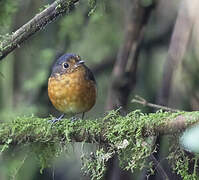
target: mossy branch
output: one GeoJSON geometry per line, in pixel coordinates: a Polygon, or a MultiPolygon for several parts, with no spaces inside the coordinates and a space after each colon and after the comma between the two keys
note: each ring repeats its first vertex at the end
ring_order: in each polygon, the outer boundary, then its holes
{"type": "Polygon", "coordinates": [[[34,17],[28,22],[10,35],[5,35],[3,40],[0,43],[0,61],[16,48],[19,47],[20,47],[21,42],[22,43],[34,34],[45,27],[45,26],[51,22],[52,22],[58,17],[66,13],[67,12],[69,12],[76,2],[80,1],[78,0],[56,0],[55,2],[50,5],[41,12],[34,17]]]}
{"type": "MultiPolygon", "coordinates": [[[[83,142],[94,143],[99,147],[95,152],[90,155],[83,153],[81,157],[82,159],[82,168],[86,174],[90,175],[92,180],[101,180],[106,170],[106,162],[116,154],[117,154],[120,162],[120,166],[124,169],[134,171],[134,169],[141,169],[145,167],[151,167],[151,163],[146,160],[155,150],[151,145],[148,136],[151,136],[159,134],[167,134],[176,135],[192,125],[199,122],[199,111],[191,112],[177,112],[173,113],[160,111],[155,113],[145,114],[142,113],[138,110],[131,112],[125,116],[119,115],[119,111],[112,111],[103,118],[92,120],[80,120],[73,122],[67,119],[63,119],[63,120],[53,124],[48,121],[52,118],[46,118],[46,119],[34,117],[20,117],[11,122],[1,123],[0,128],[0,135],[1,153],[12,145],[29,146],[41,162],[41,170],[48,166],[52,159],[61,153],[63,149],[65,149],[70,142],[83,142]]],[[[174,144],[170,146],[175,146],[175,153],[170,153],[170,158],[173,162],[173,169],[177,171],[177,173],[184,177],[188,174],[187,170],[188,168],[184,166],[188,161],[185,157],[182,162],[182,159],[185,156],[181,148],[174,143],[174,144]]],[[[191,176],[195,176],[194,172],[191,176]]]]}
{"type": "Polygon", "coordinates": [[[108,115],[103,118],[95,120],[80,120],[73,122],[67,119],[61,121],[53,124],[47,121],[50,119],[46,119],[34,117],[20,117],[15,120],[11,122],[1,123],[0,128],[0,144],[12,144],[14,145],[28,143],[55,143],[59,142],[66,143],[73,141],[76,142],[83,142],[104,144],[115,143],[114,141],[122,142],[125,139],[135,136],[138,131],[144,137],[152,136],[159,134],[171,134],[181,132],[190,126],[198,122],[199,122],[199,111],[191,112],[179,112],[175,113],[167,112],[160,112],[147,114],[143,114],[139,111],[134,111],[126,115],[125,117],[121,116],[115,111],[111,111],[108,115]]]}

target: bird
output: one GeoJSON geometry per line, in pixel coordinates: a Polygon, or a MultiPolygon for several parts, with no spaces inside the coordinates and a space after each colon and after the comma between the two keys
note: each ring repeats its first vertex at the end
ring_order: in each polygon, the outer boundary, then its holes
{"type": "Polygon", "coordinates": [[[84,114],[88,111],[95,105],[97,93],[96,82],[95,78],[91,70],[85,65],[85,61],[78,55],[70,53],[66,53],[57,59],[54,65],[53,65],[51,74],[48,80],[48,95],[51,102],[54,107],[63,114],[58,118],[51,121],[56,122],[61,120],[65,114],[70,115],[74,115],[82,113],[82,119],[84,118],[84,114]]]}

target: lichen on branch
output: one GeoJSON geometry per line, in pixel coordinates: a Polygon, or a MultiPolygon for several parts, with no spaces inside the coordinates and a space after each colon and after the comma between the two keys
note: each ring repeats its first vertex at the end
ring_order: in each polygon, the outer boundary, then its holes
{"type": "MultiPolygon", "coordinates": [[[[72,142],[85,142],[97,144],[100,148],[90,157],[83,156],[83,166],[85,171],[90,174],[92,179],[101,179],[106,169],[106,163],[114,154],[118,154],[120,164],[123,169],[134,171],[136,168],[141,169],[150,166],[150,163],[147,163],[147,159],[154,150],[149,137],[160,133],[170,135],[178,134],[194,123],[199,122],[199,112],[177,112],[175,113],[159,111],[155,113],[145,114],[138,110],[129,113],[125,116],[121,116],[118,111],[110,111],[105,117],[93,120],[80,120],[72,122],[68,119],[63,119],[63,120],[53,124],[48,121],[53,117],[44,119],[32,116],[33,117],[17,117],[14,121],[1,123],[0,128],[0,143],[2,147],[1,151],[4,151],[11,146],[19,145],[23,146],[26,145],[42,147],[36,154],[40,154],[41,163],[42,169],[53,156],[57,156],[63,147],[72,142]]],[[[179,164],[178,167],[182,167],[179,164]]]]}

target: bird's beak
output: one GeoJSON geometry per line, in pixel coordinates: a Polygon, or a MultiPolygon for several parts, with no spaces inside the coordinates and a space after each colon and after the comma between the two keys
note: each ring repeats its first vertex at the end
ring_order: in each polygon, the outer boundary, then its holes
{"type": "Polygon", "coordinates": [[[84,64],[84,62],[85,61],[81,60],[76,63],[78,64],[84,64]]]}
{"type": "Polygon", "coordinates": [[[84,62],[85,61],[82,60],[78,61],[75,65],[75,67],[77,67],[82,64],[84,64],[84,62]]]}

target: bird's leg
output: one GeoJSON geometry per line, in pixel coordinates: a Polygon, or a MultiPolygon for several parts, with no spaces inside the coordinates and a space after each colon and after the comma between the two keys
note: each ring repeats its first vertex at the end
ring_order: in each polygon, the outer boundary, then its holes
{"type": "Polygon", "coordinates": [[[59,117],[49,121],[50,122],[54,123],[58,121],[61,121],[64,116],[64,114],[63,114],[59,117]]]}
{"type": "Polygon", "coordinates": [[[83,120],[85,113],[84,111],[82,114],[82,117],[80,118],[74,116],[69,119],[73,122],[79,119],[79,120],[83,120]]]}
{"type": "Polygon", "coordinates": [[[81,118],[83,121],[85,114],[85,112],[82,113],[82,118],[81,118]]]}
{"type": "Polygon", "coordinates": [[[77,120],[78,120],[78,118],[74,116],[73,115],[70,119],[71,122],[73,122],[77,120]]]}

